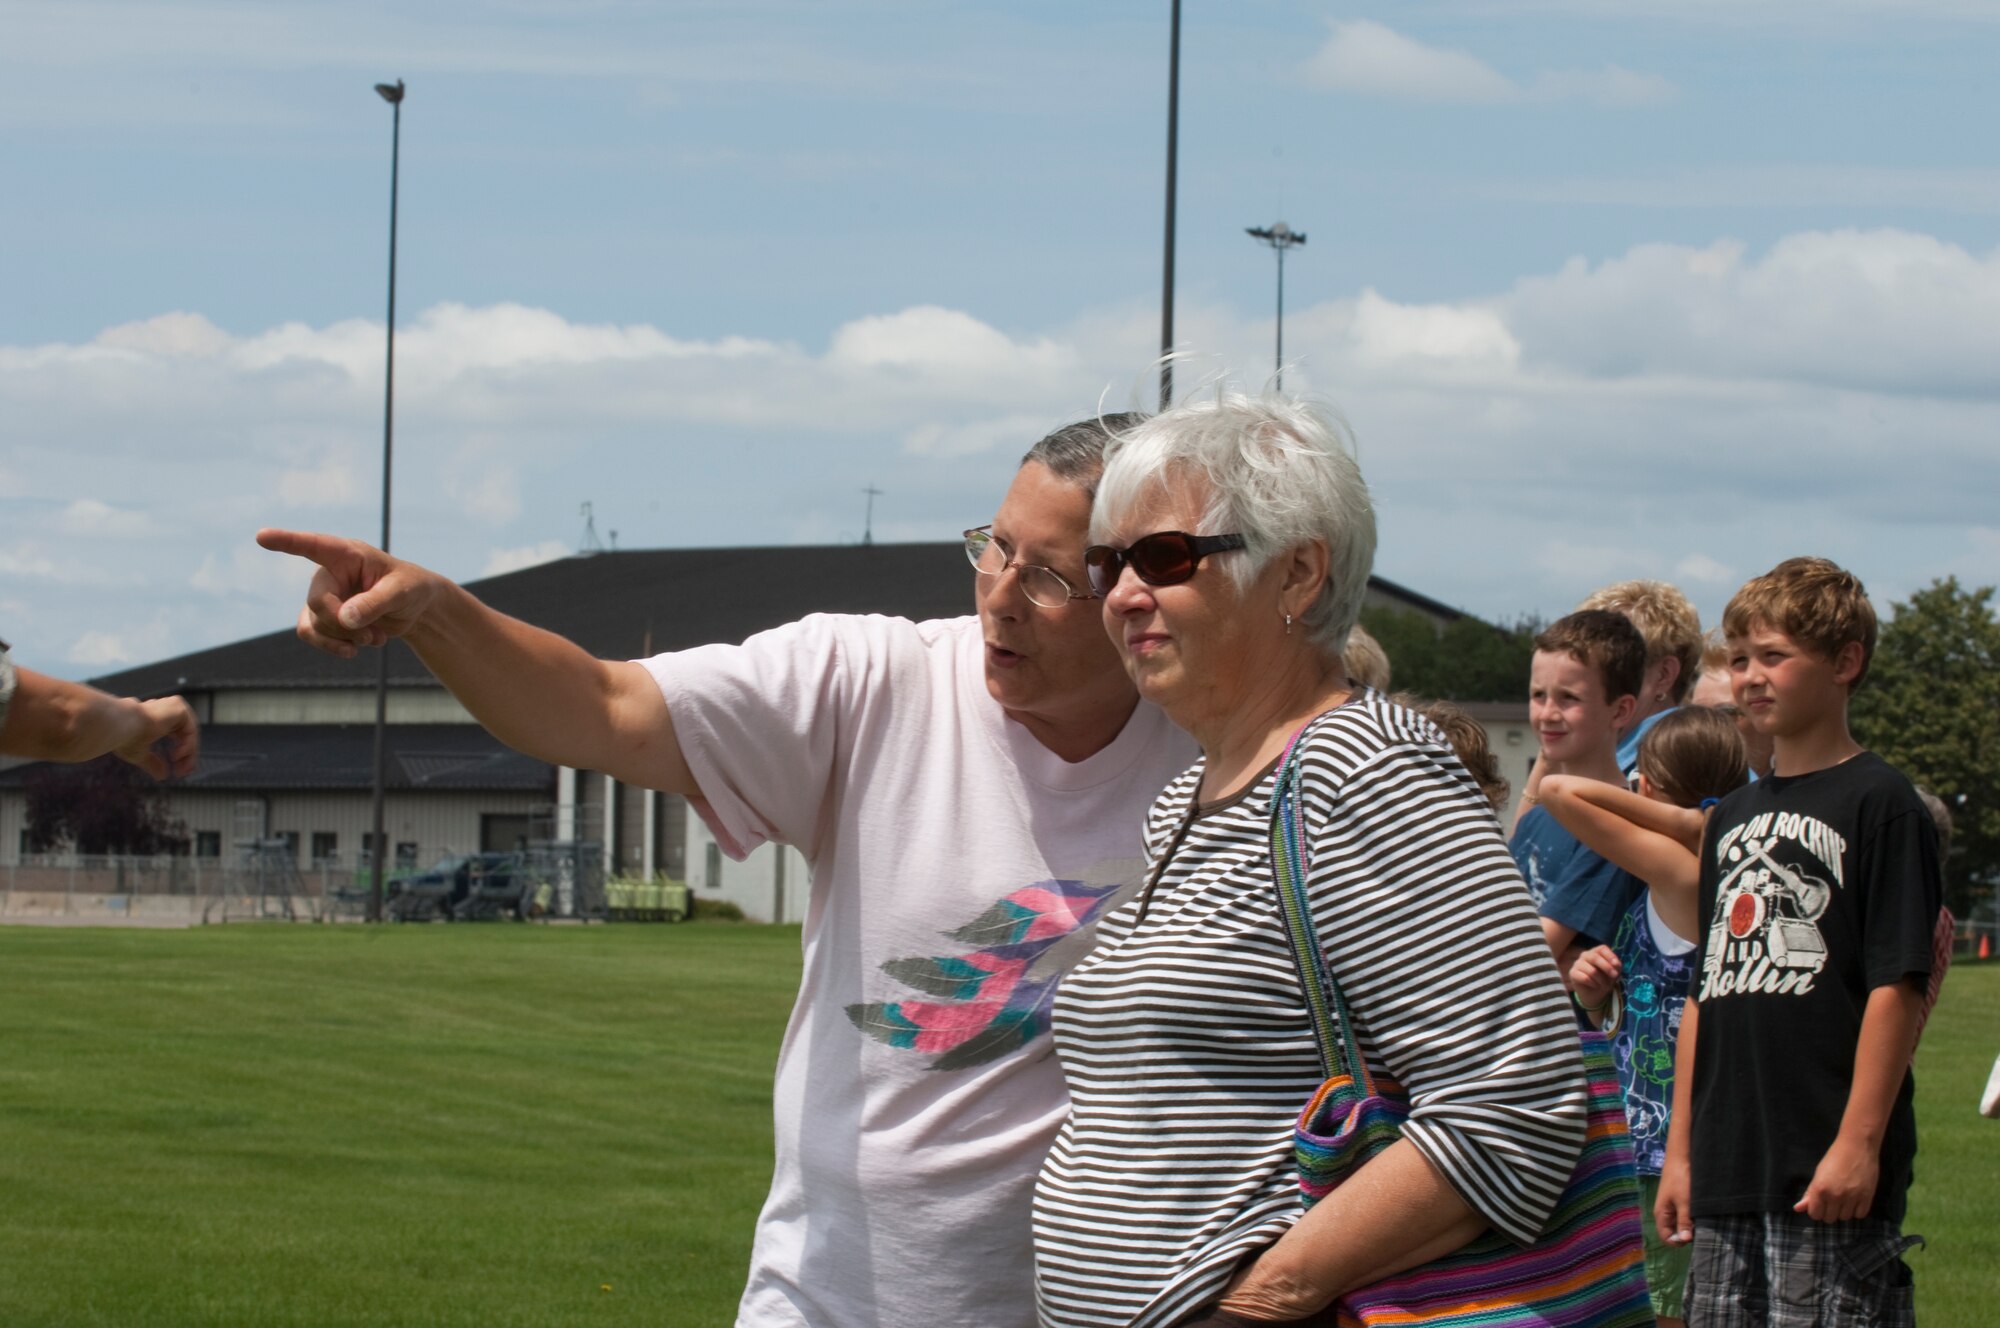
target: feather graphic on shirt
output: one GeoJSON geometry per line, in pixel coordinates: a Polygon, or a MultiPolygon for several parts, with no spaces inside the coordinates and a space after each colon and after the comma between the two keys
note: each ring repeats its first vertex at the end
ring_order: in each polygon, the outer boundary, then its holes
{"type": "Polygon", "coordinates": [[[1095,885],[1073,880],[1046,880],[1012,891],[971,921],[944,934],[971,950],[960,955],[898,958],[882,964],[883,973],[925,997],[848,1005],[848,1018],[863,1033],[885,1044],[931,1056],[930,1069],[953,1070],[983,1064],[1024,1046],[1047,1031],[1057,983],[1087,943],[1090,927],[1124,889],[1121,883],[1095,885]]]}

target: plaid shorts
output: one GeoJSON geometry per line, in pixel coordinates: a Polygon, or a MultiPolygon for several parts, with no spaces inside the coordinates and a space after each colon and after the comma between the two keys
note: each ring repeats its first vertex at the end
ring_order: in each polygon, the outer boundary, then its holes
{"type": "Polygon", "coordinates": [[[1924,1243],[1921,1236],[1903,1236],[1895,1223],[1874,1218],[1828,1223],[1790,1212],[1768,1212],[1697,1218],[1686,1302],[1688,1328],[1915,1328],[1913,1276],[1901,1257],[1908,1248],[1924,1243]]]}

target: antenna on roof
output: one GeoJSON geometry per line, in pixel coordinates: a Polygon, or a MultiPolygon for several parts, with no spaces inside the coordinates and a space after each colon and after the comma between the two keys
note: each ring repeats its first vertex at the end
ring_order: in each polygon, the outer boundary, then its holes
{"type": "Polygon", "coordinates": [[[581,514],[584,518],[585,523],[580,552],[585,556],[604,552],[604,546],[597,534],[594,522],[593,507],[591,502],[587,500],[581,504],[581,514]]]}
{"type": "Polygon", "coordinates": [[[872,546],[872,509],[874,497],[881,495],[885,492],[871,485],[864,488],[863,492],[867,497],[867,503],[863,538],[861,542],[863,546],[872,546]]]}

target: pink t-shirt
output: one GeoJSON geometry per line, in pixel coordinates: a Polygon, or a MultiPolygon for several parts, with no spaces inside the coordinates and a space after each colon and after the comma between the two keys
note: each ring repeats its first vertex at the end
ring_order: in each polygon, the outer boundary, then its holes
{"type": "Polygon", "coordinates": [[[801,989],[779,1054],[774,1095],[776,1166],[738,1319],[740,1328],[1008,1328],[1034,1322],[1029,1203],[1038,1166],[1067,1108],[1061,1075],[1047,1035],[1056,980],[1089,949],[1096,921],[1127,895],[1142,871],[1142,818],[1155,795],[1195,757],[1194,745],[1151,706],[1141,705],[1112,745],[1080,763],[1065,763],[1004,714],[985,688],[981,631],[976,618],[918,623],[883,617],[815,615],[733,646],[704,647],[645,660],[671,710],[682,750],[705,796],[694,803],[726,850],[740,856],[767,839],[794,844],[813,866],[801,989]]]}

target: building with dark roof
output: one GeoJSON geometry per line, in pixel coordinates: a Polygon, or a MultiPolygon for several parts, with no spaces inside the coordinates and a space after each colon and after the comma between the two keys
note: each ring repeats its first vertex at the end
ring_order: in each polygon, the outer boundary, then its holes
{"type": "MultiPolygon", "coordinates": [[[[169,789],[171,812],[187,826],[195,854],[216,858],[251,840],[286,839],[302,865],[356,866],[365,859],[371,812],[377,655],[345,661],[309,648],[287,629],[91,679],[107,692],[144,697],[181,694],[203,723],[200,766],[169,789]]],[[[618,871],[649,877],[660,871],[737,902],[752,916],[796,918],[803,912],[805,865],[795,852],[766,847],[744,864],[727,862],[680,798],[622,785],[600,774],[561,769],[512,751],[481,729],[401,642],[390,643],[385,836],[398,866],[425,865],[447,853],[510,849],[528,838],[599,842],[618,871]]],[[[600,658],[630,658],[743,638],[815,612],[878,613],[921,620],[969,613],[973,573],[955,543],[620,551],[575,556],[467,584],[483,603],[566,637],[600,658]]],[[[0,861],[16,860],[25,848],[23,787],[34,765],[0,769],[0,861]]],[[[1369,602],[1421,613],[1442,624],[1462,614],[1381,578],[1370,579],[1369,602]]]]}

